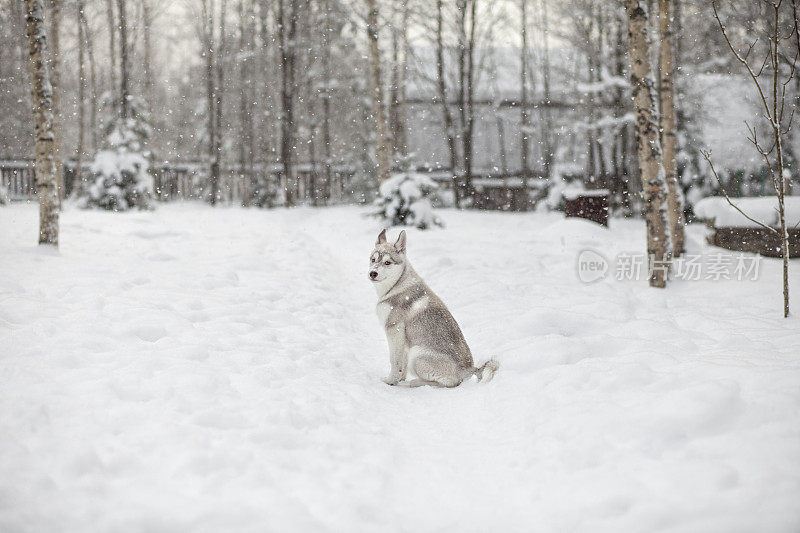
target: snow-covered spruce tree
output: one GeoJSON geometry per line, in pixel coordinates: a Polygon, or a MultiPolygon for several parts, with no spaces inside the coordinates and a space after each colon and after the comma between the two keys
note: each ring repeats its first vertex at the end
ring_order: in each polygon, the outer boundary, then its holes
{"type": "Polygon", "coordinates": [[[379,196],[375,201],[376,210],[373,215],[383,219],[389,226],[414,226],[420,229],[425,229],[435,226],[443,226],[441,220],[434,214],[431,202],[431,195],[439,187],[436,183],[425,175],[409,172],[395,174],[381,184],[379,190],[379,196]]]}
{"type": "Polygon", "coordinates": [[[268,174],[263,174],[259,172],[254,175],[251,179],[248,203],[257,207],[266,208],[272,208],[280,204],[281,199],[279,190],[280,184],[270,179],[268,174]]]}
{"type": "Polygon", "coordinates": [[[107,98],[104,105],[116,111],[104,128],[102,144],[91,165],[91,177],[80,201],[81,207],[99,207],[109,210],[122,211],[134,208],[144,209],[150,207],[150,200],[153,189],[153,179],[149,172],[150,164],[150,152],[145,148],[150,132],[144,104],[135,98],[129,99],[127,107],[127,118],[122,112],[122,108],[115,99],[107,98]]]}

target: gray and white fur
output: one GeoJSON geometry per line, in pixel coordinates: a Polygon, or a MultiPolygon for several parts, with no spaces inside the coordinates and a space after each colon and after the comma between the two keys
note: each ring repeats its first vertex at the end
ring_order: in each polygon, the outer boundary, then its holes
{"type": "Polygon", "coordinates": [[[454,387],[474,374],[481,381],[490,381],[500,365],[491,359],[476,369],[470,350],[456,321],[443,303],[426,284],[410,264],[406,256],[406,234],[403,230],[394,244],[387,243],[385,230],[380,233],[370,259],[369,277],[378,294],[377,312],[380,322],[384,326],[389,346],[391,371],[384,380],[388,385],[454,387]]]}

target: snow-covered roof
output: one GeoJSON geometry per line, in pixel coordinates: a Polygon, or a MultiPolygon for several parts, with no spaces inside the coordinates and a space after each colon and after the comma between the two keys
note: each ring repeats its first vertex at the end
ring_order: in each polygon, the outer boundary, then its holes
{"type": "MultiPolygon", "coordinates": [[[[724,197],[709,197],[701,200],[694,205],[694,212],[698,217],[712,222],[716,227],[758,227],[758,225],[731,206],[724,197]]],[[[750,217],[766,225],[777,228],[779,224],[778,213],[778,204],[777,197],[769,196],[767,197],[734,198],[730,200],[740,209],[750,217]]],[[[784,201],[787,226],[790,228],[800,224],[800,197],[785,197],[784,201]]]]}
{"type": "Polygon", "coordinates": [[[577,184],[573,184],[565,188],[562,193],[563,198],[567,200],[574,200],[580,197],[600,197],[609,195],[609,189],[599,189],[589,190],[582,186],[577,184]]]}

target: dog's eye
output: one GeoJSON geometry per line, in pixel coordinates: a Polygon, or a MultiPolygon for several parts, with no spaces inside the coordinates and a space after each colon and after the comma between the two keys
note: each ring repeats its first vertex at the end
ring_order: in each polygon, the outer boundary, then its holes
{"type": "Polygon", "coordinates": [[[392,263],[390,261],[386,261],[385,260],[384,265],[388,266],[392,263]]]}

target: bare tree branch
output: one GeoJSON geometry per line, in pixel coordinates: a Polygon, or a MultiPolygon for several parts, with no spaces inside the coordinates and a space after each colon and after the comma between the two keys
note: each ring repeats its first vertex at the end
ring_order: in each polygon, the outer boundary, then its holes
{"type": "Polygon", "coordinates": [[[716,4],[716,0],[712,1],[712,2],[712,7],[716,21],[717,21],[725,40],[734,56],[747,70],[756,85],[759,95],[765,108],[769,110],[769,105],[757,77],[749,64],[736,50],[731,42],[724,25],[719,17],[716,4]]]}

